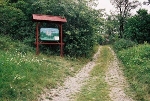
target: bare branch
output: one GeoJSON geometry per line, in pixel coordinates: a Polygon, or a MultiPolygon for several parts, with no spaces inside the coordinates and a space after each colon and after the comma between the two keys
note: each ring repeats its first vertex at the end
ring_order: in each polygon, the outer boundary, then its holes
{"type": "Polygon", "coordinates": [[[122,37],[122,34],[124,30],[124,26],[126,18],[130,15],[130,11],[133,9],[134,9],[139,5],[140,5],[139,1],[135,0],[131,2],[128,0],[111,0],[112,6],[113,4],[116,9],[117,12],[118,10],[118,16],[119,14],[118,18],[119,24],[120,22],[119,28],[120,26],[120,37],[122,37]]]}

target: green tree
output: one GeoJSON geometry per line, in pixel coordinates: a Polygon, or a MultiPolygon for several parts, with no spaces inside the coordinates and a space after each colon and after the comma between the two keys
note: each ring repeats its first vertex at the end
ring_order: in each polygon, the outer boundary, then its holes
{"type": "MultiPolygon", "coordinates": [[[[117,40],[118,39],[118,35],[119,29],[118,31],[119,27],[118,28],[119,23],[116,15],[114,15],[111,11],[111,15],[107,15],[106,19],[105,20],[105,26],[104,24],[105,28],[105,33],[104,31],[105,35],[104,35],[106,39],[106,41],[108,41],[111,43],[117,40]]],[[[105,42],[107,43],[109,42],[105,42]]]]}
{"type": "MultiPolygon", "coordinates": [[[[14,18],[13,23],[11,20],[9,23],[5,23],[5,27],[1,25],[2,32],[0,33],[4,33],[16,35],[16,36],[12,38],[16,39],[17,38],[29,44],[33,44],[33,42],[35,39],[35,24],[32,20],[32,14],[45,14],[65,17],[67,20],[67,24],[66,22],[63,26],[64,39],[65,45],[65,53],[69,55],[76,56],[88,56],[92,53],[94,45],[95,45],[98,39],[97,34],[100,30],[100,26],[102,26],[102,11],[93,9],[92,6],[95,5],[95,0],[75,0],[77,1],[71,0],[21,0],[17,0],[17,2],[12,2],[6,3],[6,5],[2,7],[2,10],[0,11],[1,17],[0,19],[7,22],[11,19],[8,18],[14,18]],[[18,10],[18,12],[22,15],[16,14],[18,13],[13,11],[18,10]],[[14,27],[10,27],[7,25],[13,25],[11,24],[17,24],[12,26],[14,27]],[[5,10],[4,9],[5,7],[8,7],[5,10]],[[8,8],[9,5],[10,8],[8,8]],[[9,13],[12,12],[12,14],[9,13]],[[14,17],[9,17],[12,16],[14,17]]],[[[43,26],[40,27],[57,27],[57,25],[51,24],[43,23],[43,26]]],[[[5,22],[0,22],[3,23],[5,22]]]]}
{"type": "Polygon", "coordinates": [[[24,32],[21,31],[23,31],[20,26],[21,26],[23,25],[22,20],[24,20],[24,16],[25,16],[23,12],[19,9],[9,6],[4,5],[0,5],[0,10],[1,8],[0,13],[0,22],[1,20],[0,25],[0,30],[2,34],[10,34],[8,35],[18,38],[16,39],[22,38],[18,35],[24,32]]]}
{"type": "Polygon", "coordinates": [[[98,32],[99,28],[101,24],[101,16],[102,18],[101,10],[97,10],[93,9],[89,6],[86,5],[89,3],[89,2],[85,0],[80,0],[76,1],[72,0],[69,1],[67,0],[58,2],[54,1],[50,1],[56,3],[48,3],[47,8],[51,9],[49,10],[47,10],[47,14],[52,15],[56,15],[65,16],[63,17],[67,18],[67,23],[65,23],[63,27],[64,31],[65,52],[65,53],[74,56],[88,56],[92,53],[93,49],[94,46],[98,39],[96,36],[98,32]]]}
{"type": "Polygon", "coordinates": [[[143,9],[140,9],[135,16],[132,17],[127,20],[127,23],[125,27],[125,36],[126,38],[130,38],[130,39],[138,42],[139,43],[144,43],[144,41],[150,42],[150,14],[147,13],[147,10],[143,9]]]}
{"type": "Polygon", "coordinates": [[[121,39],[123,37],[124,29],[124,27],[127,17],[129,17],[130,13],[131,10],[136,8],[139,4],[139,2],[135,0],[131,2],[128,0],[111,0],[111,3],[115,6],[116,10],[118,13],[119,28],[119,32],[121,39]]]}

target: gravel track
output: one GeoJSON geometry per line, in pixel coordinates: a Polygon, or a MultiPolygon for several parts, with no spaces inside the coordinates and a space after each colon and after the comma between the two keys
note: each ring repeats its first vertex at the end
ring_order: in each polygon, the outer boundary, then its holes
{"type": "MultiPolygon", "coordinates": [[[[89,78],[89,73],[93,68],[96,64],[95,62],[100,53],[100,49],[102,48],[101,46],[98,50],[98,52],[93,56],[93,60],[89,62],[73,77],[67,77],[64,81],[64,82],[63,86],[58,87],[55,89],[45,89],[45,93],[41,94],[38,99],[38,101],[73,101],[76,93],[80,92],[82,86],[83,86],[88,82],[89,78]]],[[[108,84],[110,88],[109,91],[109,96],[112,101],[134,101],[134,100],[125,94],[124,88],[128,87],[126,81],[125,76],[124,78],[123,73],[119,66],[119,63],[117,58],[113,50],[109,47],[111,52],[112,53],[114,57],[113,61],[110,61],[110,64],[108,66],[108,70],[106,71],[106,75],[105,80],[108,84]]]]}
{"type": "Polygon", "coordinates": [[[93,60],[87,63],[74,77],[69,77],[65,79],[67,80],[65,80],[63,85],[65,86],[61,86],[56,89],[52,89],[50,90],[46,89],[44,94],[40,95],[40,98],[39,96],[38,101],[72,101],[74,99],[74,95],[79,92],[80,92],[82,86],[88,81],[89,77],[89,73],[93,68],[95,65],[95,61],[96,61],[98,56],[100,52],[100,48],[99,48],[97,53],[95,55],[94,53],[93,60]]]}
{"type": "Polygon", "coordinates": [[[113,61],[111,61],[108,67],[108,70],[106,72],[106,76],[105,80],[108,84],[110,88],[110,90],[109,95],[112,101],[134,101],[133,99],[126,95],[124,89],[128,87],[127,84],[125,77],[124,78],[122,70],[119,68],[119,63],[117,58],[113,50],[109,47],[111,52],[112,52],[112,53],[114,57],[113,61]]]}

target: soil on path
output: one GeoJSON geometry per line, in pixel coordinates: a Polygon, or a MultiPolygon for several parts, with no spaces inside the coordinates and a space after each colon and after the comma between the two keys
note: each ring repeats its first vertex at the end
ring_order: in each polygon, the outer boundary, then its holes
{"type": "Polygon", "coordinates": [[[123,73],[119,66],[119,63],[117,58],[113,50],[109,47],[111,52],[114,57],[113,61],[111,61],[108,67],[108,70],[106,72],[106,76],[105,80],[108,84],[110,88],[109,95],[112,101],[134,101],[133,99],[126,95],[124,89],[128,87],[127,84],[125,77],[124,78],[123,73]]]}
{"type": "Polygon", "coordinates": [[[73,94],[74,95],[80,91],[82,86],[88,81],[90,75],[89,74],[89,73],[93,68],[95,65],[95,60],[96,62],[98,55],[99,57],[100,49],[101,48],[99,48],[97,53],[93,56],[93,60],[87,63],[88,64],[84,66],[74,77],[69,77],[65,79],[67,80],[65,80],[63,85],[65,85],[60,87],[59,87],[55,89],[48,90],[47,88],[45,91],[46,93],[41,95],[38,99],[38,101],[70,101],[74,99],[74,98],[73,94]]]}
{"type": "MultiPolygon", "coordinates": [[[[98,52],[93,56],[93,60],[88,63],[73,77],[69,77],[65,79],[63,86],[58,87],[55,89],[46,89],[44,93],[38,98],[38,101],[70,101],[74,100],[75,96],[74,95],[79,92],[80,92],[82,86],[84,86],[88,81],[90,75],[89,74],[90,72],[96,64],[97,57],[98,57],[100,53],[100,49],[104,47],[100,47],[98,50],[98,52]]],[[[122,71],[119,67],[119,63],[117,58],[113,50],[110,47],[110,50],[114,57],[113,62],[112,60],[108,66],[108,70],[106,71],[106,75],[105,80],[108,84],[110,88],[109,95],[110,99],[113,101],[134,101],[130,97],[125,94],[124,88],[127,87],[127,84],[122,71]]]]}

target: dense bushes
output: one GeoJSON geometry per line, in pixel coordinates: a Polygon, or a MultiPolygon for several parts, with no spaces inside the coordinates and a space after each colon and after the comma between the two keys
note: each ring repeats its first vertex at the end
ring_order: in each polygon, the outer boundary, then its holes
{"type": "MultiPolygon", "coordinates": [[[[1,32],[1,33],[6,34],[12,35],[14,39],[18,39],[28,44],[33,44],[33,43],[35,39],[35,24],[32,20],[32,14],[36,13],[39,14],[46,14],[51,15],[62,16],[66,18],[68,22],[63,25],[64,40],[65,44],[64,50],[67,55],[76,56],[84,56],[88,57],[93,51],[93,47],[97,41],[98,37],[97,38],[97,34],[100,24],[101,26],[101,15],[102,17],[101,11],[92,9],[91,7],[87,6],[87,3],[90,3],[85,0],[76,2],[73,0],[66,0],[60,1],[52,0],[46,1],[48,0],[34,1],[29,1],[19,0],[14,3],[10,2],[11,3],[5,3],[5,5],[1,4],[0,18],[1,22],[0,26],[1,32]]],[[[54,27],[53,24],[44,24],[46,25],[40,27],[54,27]]],[[[55,49],[58,50],[58,48],[55,49]]]]}
{"type": "Polygon", "coordinates": [[[139,43],[144,43],[144,41],[146,41],[150,43],[150,14],[148,14],[146,10],[142,9],[138,10],[140,11],[137,11],[138,14],[128,19],[125,27],[125,36],[126,38],[130,38],[130,39],[139,43]]]}
{"type": "Polygon", "coordinates": [[[5,34],[9,34],[9,35],[14,37],[15,38],[19,39],[19,38],[23,39],[22,38],[21,34],[23,33],[23,29],[19,26],[23,26],[22,20],[24,20],[24,16],[25,16],[23,12],[19,9],[9,6],[4,5],[0,5],[0,10],[1,8],[0,13],[0,24],[1,22],[0,27],[0,31],[1,31],[0,33],[5,34]]]}
{"type": "Polygon", "coordinates": [[[130,40],[122,39],[121,39],[117,41],[113,44],[113,48],[117,51],[118,51],[129,48],[130,47],[132,47],[136,45],[136,43],[130,40]]]}

